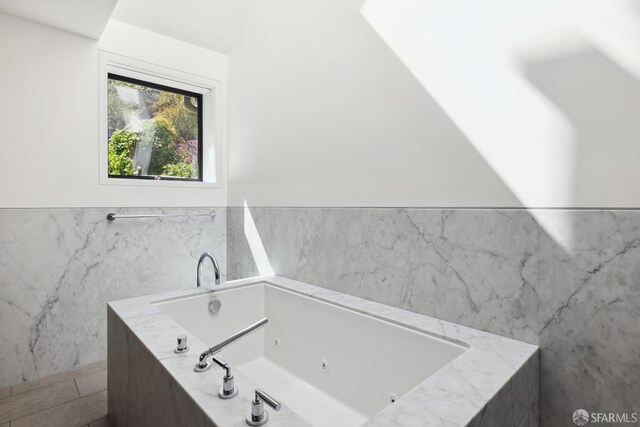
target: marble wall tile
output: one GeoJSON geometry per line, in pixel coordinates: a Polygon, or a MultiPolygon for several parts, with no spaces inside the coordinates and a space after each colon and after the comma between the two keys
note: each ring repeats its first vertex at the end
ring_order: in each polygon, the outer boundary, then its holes
{"type": "MultiPolygon", "coordinates": [[[[640,394],[640,331],[640,211],[572,210],[563,211],[330,208],[251,208],[251,212],[270,261],[276,274],[509,337],[540,345],[540,426],[568,425],[573,410],[639,412],[637,398],[640,394]],[[564,224],[557,234],[549,235],[538,222],[564,224]]],[[[235,279],[257,274],[243,231],[244,211],[240,208],[228,208],[228,276],[235,279]]],[[[523,423],[537,425],[536,409],[523,423]]]]}
{"type": "MultiPolygon", "coordinates": [[[[537,341],[536,319],[538,302],[536,291],[531,284],[536,282],[537,270],[529,263],[537,241],[537,227],[531,217],[518,211],[505,211],[497,215],[494,211],[466,210],[386,209],[329,209],[252,208],[252,214],[273,268],[276,274],[375,301],[533,343],[537,341]]],[[[242,231],[243,209],[229,208],[228,235],[228,267],[230,278],[239,278],[257,274],[242,231]]]]}
{"type": "MultiPolygon", "coordinates": [[[[544,233],[540,233],[539,293],[540,297],[539,339],[542,355],[540,425],[549,426],[563,425],[576,408],[602,412],[640,412],[640,280],[640,211],[629,211],[574,211],[570,213],[570,244],[562,247],[544,233]]],[[[563,212],[550,211],[542,213],[551,218],[568,214],[563,212]]]]}
{"type": "MultiPolygon", "coordinates": [[[[188,217],[106,220],[106,213],[115,209],[0,209],[0,368],[0,388],[9,385],[106,358],[106,301],[195,286],[196,263],[201,252],[211,250],[218,258],[222,267],[226,265],[226,209],[215,209],[218,215],[213,219],[206,217],[188,217]]],[[[123,213],[203,213],[212,210],[204,208],[145,208],[114,210],[123,213]]],[[[204,276],[205,283],[213,283],[213,274],[207,265],[204,276]]]]}

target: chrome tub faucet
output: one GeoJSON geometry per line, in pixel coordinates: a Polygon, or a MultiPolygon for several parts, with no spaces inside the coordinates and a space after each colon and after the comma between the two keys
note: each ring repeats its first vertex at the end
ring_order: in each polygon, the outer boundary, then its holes
{"type": "Polygon", "coordinates": [[[204,252],[200,257],[198,261],[197,270],[197,287],[201,287],[201,268],[203,263],[206,258],[210,259],[213,265],[215,277],[215,285],[220,285],[220,270],[219,265],[216,259],[212,254],[208,252],[204,252]]]}
{"type": "Polygon", "coordinates": [[[219,397],[223,399],[227,399],[237,396],[238,389],[235,385],[230,364],[215,355],[230,344],[242,337],[248,334],[262,326],[268,322],[268,318],[264,318],[259,321],[239,331],[206,350],[200,355],[197,363],[193,369],[197,372],[202,372],[208,370],[212,364],[207,359],[209,358],[225,370],[225,374],[223,378],[223,385],[219,392],[219,397]]]}

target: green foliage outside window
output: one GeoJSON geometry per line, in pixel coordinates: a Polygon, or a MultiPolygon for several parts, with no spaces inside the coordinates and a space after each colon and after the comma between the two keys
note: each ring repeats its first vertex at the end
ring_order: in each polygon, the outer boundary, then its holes
{"type": "Polygon", "coordinates": [[[108,143],[108,173],[112,176],[132,176],[139,175],[175,177],[193,179],[198,178],[198,137],[199,127],[197,98],[112,79],[108,79],[108,124],[110,136],[108,143]]]}
{"type": "Polygon", "coordinates": [[[163,175],[188,178],[194,175],[194,167],[192,164],[182,162],[177,163],[165,165],[163,167],[163,175]]]}
{"type": "Polygon", "coordinates": [[[109,175],[134,175],[133,161],[132,160],[136,145],[139,139],[138,135],[136,133],[119,130],[115,130],[109,141],[108,148],[108,171],[109,175]]]}

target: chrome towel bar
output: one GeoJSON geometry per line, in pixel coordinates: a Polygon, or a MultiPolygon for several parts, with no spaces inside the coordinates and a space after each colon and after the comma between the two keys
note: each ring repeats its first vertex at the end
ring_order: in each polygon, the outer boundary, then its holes
{"type": "Polygon", "coordinates": [[[183,214],[150,214],[128,215],[120,215],[112,212],[107,215],[106,220],[113,221],[117,219],[126,219],[149,218],[177,217],[183,217],[187,216],[196,217],[209,217],[213,219],[217,214],[213,210],[207,213],[191,214],[187,213],[183,214]]]}

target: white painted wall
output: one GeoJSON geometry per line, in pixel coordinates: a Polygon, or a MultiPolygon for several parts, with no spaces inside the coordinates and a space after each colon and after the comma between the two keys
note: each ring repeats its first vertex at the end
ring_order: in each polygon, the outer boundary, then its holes
{"type": "Polygon", "coordinates": [[[242,32],[229,52],[230,81],[229,204],[298,206],[640,207],[639,126],[635,119],[640,108],[639,88],[640,30],[636,0],[541,2],[499,0],[450,2],[445,0],[266,0],[252,3],[242,32]]]}
{"type": "MultiPolygon", "coordinates": [[[[222,144],[222,189],[100,185],[98,172],[99,120],[98,106],[99,48],[159,65],[226,82],[227,78],[227,57],[220,54],[116,21],[109,22],[100,42],[0,14],[0,91],[3,95],[0,104],[2,123],[0,127],[0,207],[86,207],[119,206],[224,206],[226,202],[226,139],[222,144]]],[[[226,126],[226,116],[220,125],[226,126]]]]}
{"type": "MultiPolygon", "coordinates": [[[[223,189],[116,187],[98,185],[96,144],[98,120],[98,47],[217,79],[227,79],[226,56],[111,20],[101,43],[0,15],[0,118],[0,156],[4,161],[0,173],[0,207],[131,205],[135,206],[242,205],[325,206],[640,207],[639,123],[635,118],[640,106],[640,30],[637,12],[639,0],[572,0],[567,2],[516,0],[488,0],[482,3],[435,0],[264,0],[234,5],[233,23],[207,33],[200,24],[190,41],[203,45],[223,46],[230,51],[230,103],[229,194],[223,189]]],[[[149,28],[156,28],[175,5],[167,0],[150,21],[132,15],[132,4],[116,13],[149,28]]],[[[184,26],[162,28],[173,37],[184,37],[184,26]]],[[[211,10],[225,10],[224,2],[214,1],[211,10]]],[[[189,18],[183,6],[179,22],[189,18]]],[[[223,146],[223,168],[227,164],[223,146]]]]}
{"type": "Polygon", "coordinates": [[[229,205],[242,205],[245,198],[249,205],[300,206],[391,206],[517,205],[517,200],[431,97],[366,22],[358,10],[362,0],[308,0],[304,2],[267,0],[254,3],[243,27],[243,33],[229,53],[230,87],[229,205]]]}

